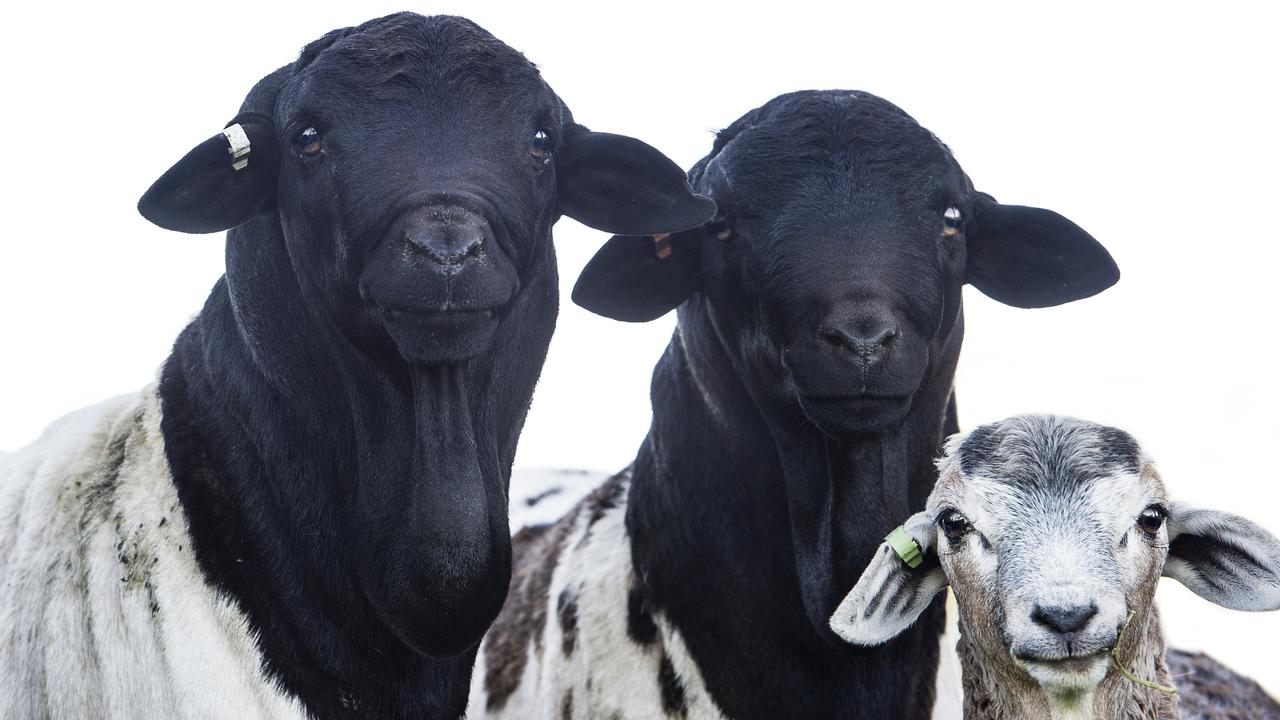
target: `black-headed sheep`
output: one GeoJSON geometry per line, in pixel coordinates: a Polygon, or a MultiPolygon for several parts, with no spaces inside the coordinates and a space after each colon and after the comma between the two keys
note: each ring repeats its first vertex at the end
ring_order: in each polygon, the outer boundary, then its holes
{"type": "Polygon", "coordinates": [[[256,85],[229,126],[192,150],[157,181],[139,203],[141,214],[161,226],[191,233],[227,230],[226,273],[174,347],[156,387],[66,418],[31,447],[0,459],[0,706],[7,717],[453,718],[463,714],[476,645],[503,603],[512,566],[506,488],[516,444],[554,326],[559,292],[550,228],[563,213],[608,232],[663,233],[700,225],[714,214],[714,203],[691,193],[683,172],[656,150],[632,138],[591,132],[579,125],[528,59],[467,20],[404,13],[329,33],[256,85]]]}
{"type": "Polygon", "coordinates": [[[912,629],[875,653],[852,647],[833,635],[827,620],[889,529],[925,500],[934,482],[933,458],[943,439],[956,430],[952,385],[963,333],[960,290],[968,282],[1000,302],[1041,308],[1087,297],[1115,283],[1119,273],[1105,249],[1071,221],[1048,210],[1001,204],[976,190],[945,145],[901,110],[865,92],[827,91],[784,94],[733,123],[689,174],[695,188],[717,201],[722,216],[699,229],[655,237],[615,237],[587,264],[573,297],[588,309],[623,320],[649,320],[679,306],[678,327],[652,378],[653,424],[631,469],[610,480],[559,522],[518,536],[511,597],[483,646],[473,683],[473,717],[516,718],[929,718],[932,708],[944,612],[939,600],[912,629]]]}

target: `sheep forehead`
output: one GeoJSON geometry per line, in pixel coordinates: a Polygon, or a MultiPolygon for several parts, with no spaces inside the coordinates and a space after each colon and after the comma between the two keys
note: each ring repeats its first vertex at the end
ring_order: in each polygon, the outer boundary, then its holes
{"type": "Polygon", "coordinates": [[[304,50],[297,64],[297,71],[311,87],[319,83],[340,87],[405,91],[424,82],[460,86],[477,93],[485,89],[510,92],[521,85],[540,90],[543,85],[538,68],[523,55],[469,20],[448,16],[424,16],[406,11],[376,19],[357,27],[336,31],[313,43],[304,50]]]}
{"type": "Polygon", "coordinates": [[[1093,539],[1108,542],[1126,527],[1145,503],[1163,501],[1163,485],[1131,436],[1116,429],[1067,418],[1030,415],[984,426],[949,443],[940,467],[941,478],[930,501],[931,508],[956,507],[993,543],[1017,540],[1018,546],[1068,539],[1079,547],[1093,539]]]}
{"type": "Polygon", "coordinates": [[[939,139],[896,106],[872,94],[854,91],[803,91],[782,95],[742,117],[719,135],[713,150],[714,164],[723,173],[725,164],[732,165],[733,187],[749,195],[777,193],[807,179],[828,174],[853,175],[904,189],[942,184],[944,179],[960,183],[962,175],[952,153],[939,139]]]}

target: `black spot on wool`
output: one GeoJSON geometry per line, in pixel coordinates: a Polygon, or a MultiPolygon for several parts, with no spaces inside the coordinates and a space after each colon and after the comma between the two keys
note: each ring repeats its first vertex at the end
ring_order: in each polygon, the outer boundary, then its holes
{"type": "Polygon", "coordinates": [[[664,652],[660,660],[658,678],[663,710],[669,717],[687,717],[688,711],[687,700],[683,684],[676,672],[669,656],[664,652]]]}
{"type": "Polygon", "coordinates": [[[575,648],[578,628],[578,610],[576,593],[569,588],[565,588],[558,597],[557,604],[557,613],[562,634],[562,652],[566,658],[572,655],[575,648]]]}

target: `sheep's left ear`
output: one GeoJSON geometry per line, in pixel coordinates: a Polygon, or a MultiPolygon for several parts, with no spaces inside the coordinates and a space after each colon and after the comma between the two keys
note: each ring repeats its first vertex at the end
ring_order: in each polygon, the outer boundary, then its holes
{"type": "Polygon", "coordinates": [[[1280,609],[1280,540],[1253,522],[1229,513],[1192,508],[1176,503],[1171,508],[1168,521],[1169,551],[1163,574],[1175,579],[1202,597],[1216,604],[1236,610],[1263,611],[1280,609]]]}
{"type": "Polygon", "coordinates": [[[601,316],[628,322],[646,322],[660,317],[678,306],[700,286],[702,245],[707,232],[703,225],[684,232],[651,236],[617,235],[610,239],[585,266],[572,291],[572,300],[581,307],[601,316]]]}
{"type": "Polygon", "coordinates": [[[138,203],[138,210],[146,219],[163,228],[188,233],[209,233],[222,231],[241,224],[273,204],[277,180],[279,151],[272,122],[264,116],[253,113],[239,116],[223,131],[196,146],[152,184],[138,203]]]}
{"type": "Polygon", "coordinates": [[[948,582],[933,547],[935,532],[933,519],[923,511],[913,516],[904,526],[905,533],[916,542],[921,552],[920,564],[913,569],[888,542],[882,543],[871,562],[830,619],[830,627],[838,636],[853,644],[871,646],[884,644],[908,628],[932,602],[936,594],[947,586],[948,582]]]}
{"type": "Polygon", "coordinates": [[[562,147],[555,156],[560,211],[590,227],[619,235],[644,236],[675,232],[699,226],[711,219],[716,211],[715,202],[693,191],[683,170],[658,150],[639,140],[625,136],[589,131],[575,124],[566,134],[562,147]]]}
{"type": "Polygon", "coordinates": [[[1107,289],[1119,280],[1119,269],[1107,250],[1074,222],[1052,211],[1033,207],[1002,205],[989,196],[979,193],[974,206],[975,221],[967,232],[967,281],[991,298],[1008,305],[1024,308],[1050,307],[1089,297],[1107,289]]]}

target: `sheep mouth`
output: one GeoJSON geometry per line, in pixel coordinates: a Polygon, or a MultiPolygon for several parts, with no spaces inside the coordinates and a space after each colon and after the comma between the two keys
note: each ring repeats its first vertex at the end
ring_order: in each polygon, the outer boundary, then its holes
{"type": "Polygon", "coordinates": [[[854,435],[875,434],[897,425],[905,418],[911,407],[912,395],[876,395],[818,396],[799,394],[799,400],[801,408],[810,421],[825,433],[834,438],[841,438],[854,435]]]}
{"type": "Polygon", "coordinates": [[[1024,670],[1043,686],[1062,687],[1089,687],[1102,679],[1108,669],[1107,650],[1103,649],[1084,655],[1071,655],[1056,657],[1015,657],[1024,670]]]}
{"type": "Polygon", "coordinates": [[[1017,658],[1024,664],[1041,666],[1067,672],[1084,672],[1093,668],[1097,663],[1106,661],[1108,651],[1104,649],[1085,655],[1073,655],[1055,658],[1027,657],[1017,658]]]}
{"type": "Polygon", "coordinates": [[[497,315],[497,308],[444,308],[427,310],[422,309],[385,308],[381,311],[386,319],[394,322],[398,322],[415,319],[427,322],[434,322],[447,323],[454,322],[461,323],[491,319],[497,315]]]}
{"type": "Polygon", "coordinates": [[[490,348],[501,321],[500,308],[469,308],[429,309],[381,308],[381,323],[407,362],[420,365],[453,364],[465,361],[485,352],[490,348]]]}

